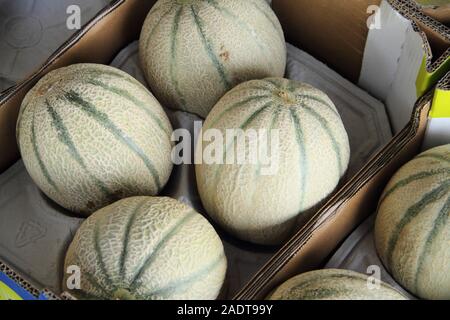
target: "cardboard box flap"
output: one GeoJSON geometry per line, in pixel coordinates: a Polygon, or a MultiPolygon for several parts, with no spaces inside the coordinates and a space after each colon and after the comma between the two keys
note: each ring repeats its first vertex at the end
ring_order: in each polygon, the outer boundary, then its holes
{"type": "Polygon", "coordinates": [[[440,73],[435,76],[434,83],[431,83],[428,88],[423,88],[424,92],[436,84],[439,79],[450,69],[450,28],[429,16],[424,13],[419,5],[414,0],[390,0],[390,1],[394,8],[416,23],[420,31],[424,32],[426,43],[426,54],[427,52],[425,67],[425,71],[430,74],[440,73]]]}
{"type": "Polygon", "coordinates": [[[273,0],[272,5],[285,31],[287,41],[316,57],[330,66],[339,73],[353,82],[358,82],[368,30],[368,19],[372,13],[369,9],[380,4],[380,0],[343,1],[339,0],[314,0],[313,4],[308,0],[273,0]]]}
{"type": "MultiPolygon", "coordinates": [[[[400,61],[403,55],[407,55],[409,60],[405,68],[412,69],[413,74],[408,75],[411,84],[414,85],[421,62],[425,56],[431,54],[431,48],[424,53],[424,48],[429,48],[428,42],[424,33],[421,33],[415,23],[403,15],[388,1],[383,0],[377,10],[375,21],[368,34],[365,46],[361,72],[358,84],[367,90],[374,96],[382,101],[386,101],[401,65],[400,61]],[[405,45],[409,46],[405,50],[405,45]]],[[[416,90],[412,90],[415,99],[416,90]]],[[[405,122],[409,120],[410,112],[408,112],[408,118],[405,122]]],[[[402,91],[402,95],[409,94],[402,91]]]]}
{"type": "Polygon", "coordinates": [[[263,267],[235,298],[235,300],[264,299],[276,286],[297,274],[319,268],[336,247],[354,228],[376,210],[377,199],[382,192],[382,188],[396,170],[420,149],[427,123],[428,114],[431,104],[431,93],[427,93],[417,104],[412,118],[409,124],[395,137],[393,141],[382,150],[350,181],[320,210],[316,213],[312,219],[263,267]]]}
{"type": "Polygon", "coordinates": [[[127,44],[139,37],[142,24],[148,12],[156,1],[124,0],[114,0],[94,18],[60,47],[42,66],[27,79],[0,94],[0,144],[4,153],[0,160],[0,173],[12,165],[19,157],[15,136],[15,125],[21,102],[26,94],[41,77],[52,70],[75,63],[87,62],[108,64],[117,53],[127,44]],[[91,51],[93,47],[97,47],[95,51],[91,51]],[[108,28],[103,27],[108,24],[108,28]]]}
{"type": "Polygon", "coordinates": [[[285,30],[287,41],[308,52],[366,90],[386,105],[394,132],[399,132],[408,122],[417,99],[427,92],[450,68],[450,45],[447,27],[425,15],[412,0],[348,1],[333,1],[321,0],[312,2],[301,0],[297,1],[275,0],[271,3],[285,30]]]}
{"type": "Polygon", "coordinates": [[[450,28],[429,16],[422,11],[420,6],[416,4],[414,0],[397,0],[392,2],[393,6],[401,13],[415,22],[421,31],[425,33],[428,44],[427,48],[428,52],[426,67],[428,72],[432,73],[437,70],[442,63],[445,62],[450,55],[450,28]]]}
{"type": "Polygon", "coordinates": [[[425,14],[429,16],[435,20],[438,21],[447,26],[450,27],[450,4],[446,5],[438,6],[424,7],[423,6],[422,10],[425,14]]]}
{"type": "Polygon", "coordinates": [[[421,12],[419,7],[408,0],[382,0],[378,13],[377,24],[369,31],[364,53],[359,85],[367,90],[380,100],[384,101],[391,119],[394,132],[398,132],[405,126],[409,119],[416,100],[434,86],[450,67],[450,45],[447,27],[426,16],[421,12]],[[378,49],[383,46],[383,50],[378,49]]]}

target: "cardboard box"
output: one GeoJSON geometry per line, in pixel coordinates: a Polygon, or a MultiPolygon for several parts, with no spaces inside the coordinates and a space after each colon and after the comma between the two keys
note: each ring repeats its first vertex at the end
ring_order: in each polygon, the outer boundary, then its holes
{"type": "MultiPolygon", "coordinates": [[[[369,209],[377,196],[384,181],[395,168],[419,150],[426,126],[432,95],[427,94],[415,104],[418,97],[435,84],[448,66],[449,50],[443,50],[448,43],[445,26],[435,21],[428,20],[405,1],[358,0],[344,1],[317,0],[313,2],[304,0],[273,0],[273,6],[283,25],[288,41],[318,58],[384,102],[389,112],[391,123],[398,135],[372,159],[359,173],[343,186],[297,235],[285,245],[241,292],[236,298],[261,298],[271,286],[295,272],[317,267],[342,239],[365,218],[365,209],[369,209]],[[413,120],[406,128],[401,129],[410,117],[414,104],[416,105],[413,120]],[[344,205],[355,210],[343,210],[344,205]],[[376,28],[379,21],[382,29],[376,28]],[[401,32],[392,34],[392,30],[401,32]],[[389,44],[386,49],[386,38],[389,44]]],[[[125,0],[115,0],[81,30],[58,49],[45,64],[24,81],[0,93],[0,173],[4,171],[20,159],[15,138],[15,126],[20,104],[27,91],[45,74],[57,68],[78,62],[92,62],[108,64],[125,45],[138,38],[144,18],[155,1],[125,0]]]]}

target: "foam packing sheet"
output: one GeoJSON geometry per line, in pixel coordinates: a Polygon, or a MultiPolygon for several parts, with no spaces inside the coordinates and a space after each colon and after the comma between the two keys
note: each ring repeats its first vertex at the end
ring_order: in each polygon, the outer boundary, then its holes
{"type": "MultiPolygon", "coordinates": [[[[29,276],[29,280],[39,288],[48,288],[60,294],[64,255],[68,245],[73,237],[75,231],[83,220],[72,216],[43,196],[27,173],[21,160],[0,176],[0,242],[2,257],[9,264],[23,274],[29,276]]],[[[307,82],[326,92],[335,103],[342,117],[348,132],[352,151],[350,166],[345,180],[354,175],[371,156],[391,139],[392,135],[384,105],[380,102],[309,55],[288,44],[287,78],[307,82]]],[[[278,248],[257,246],[236,240],[218,229],[224,244],[229,266],[224,297],[232,298],[239,290],[272,256],[278,248]]],[[[192,165],[182,165],[176,167],[162,195],[173,197],[186,203],[200,212],[204,213],[196,187],[194,169],[192,165]]],[[[134,42],[121,51],[111,64],[127,72],[145,84],[143,74],[139,66],[138,43],[134,42]]],[[[190,130],[193,136],[194,121],[202,119],[190,114],[166,109],[174,128],[182,127],[190,130]]]]}
{"type": "Polygon", "coordinates": [[[0,0],[0,92],[26,78],[32,71],[37,69],[59,46],[78,30],[72,27],[71,22],[76,21],[71,19],[73,13],[77,12],[68,7],[75,5],[79,10],[80,25],[83,25],[92,18],[111,1],[107,0],[92,0],[88,1],[78,0],[22,0],[18,1],[0,0]],[[67,24],[68,20],[70,29],[67,24]]]}

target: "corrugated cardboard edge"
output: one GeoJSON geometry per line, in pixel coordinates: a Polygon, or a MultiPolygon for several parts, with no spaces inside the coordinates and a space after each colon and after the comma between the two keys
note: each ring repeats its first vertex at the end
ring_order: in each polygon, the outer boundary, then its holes
{"type": "MultiPolygon", "coordinates": [[[[450,91],[450,70],[438,83],[437,88],[441,90],[450,91]]],[[[450,106],[449,107],[450,109],[450,106]]]]}
{"type": "Polygon", "coordinates": [[[450,26],[450,4],[442,6],[430,6],[422,7],[422,11],[427,15],[440,22],[449,26],[450,26]]]}
{"type": "Polygon", "coordinates": [[[419,28],[419,24],[425,27],[437,37],[441,39],[442,41],[450,44],[450,28],[429,16],[424,13],[419,5],[418,5],[412,0],[387,0],[397,11],[410,20],[414,22],[413,26],[417,32],[419,32],[423,39],[424,43],[424,48],[426,52],[426,68],[429,73],[435,72],[450,56],[450,46],[440,57],[434,57],[432,52],[431,45],[426,33],[419,28]]]}
{"type": "Polygon", "coordinates": [[[78,300],[70,294],[66,292],[63,292],[60,297],[61,300],[78,300]]]}
{"type": "MultiPolygon", "coordinates": [[[[397,159],[398,163],[397,167],[406,162],[409,157],[418,152],[425,129],[432,96],[431,91],[417,102],[414,113],[410,122],[391,142],[369,161],[367,165],[335,194],[325,206],[320,209],[306,225],[292,238],[282,248],[250,281],[233,299],[238,300],[248,300],[264,298],[270,290],[282,280],[280,274],[290,261],[296,257],[301,251],[324,226],[334,221],[339,210],[353,197],[367,186],[383,169],[392,164],[393,160],[397,159]],[[406,150],[408,145],[412,150],[406,150]]],[[[318,261],[322,260],[332,252],[337,244],[342,240],[374,210],[367,210],[367,215],[352,217],[346,226],[340,226],[346,231],[338,235],[329,235],[329,241],[335,245],[323,244],[330,248],[323,248],[321,253],[308,252],[310,265],[305,266],[305,271],[315,268],[318,261]]],[[[378,198],[378,194],[368,195],[373,201],[378,198]]],[[[381,192],[380,186],[376,192],[381,192]]],[[[396,170],[391,169],[392,173],[396,170]]],[[[293,273],[288,276],[296,275],[293,273]]]]}
{"type": "Polygon", "coordinates": [[[403,14],[407,15],[412,19],[421,21],[423,24],[428,26],[437,33],[441,35],[448,40],[450,39],[450,29],[445,25],[435,19],[424,13],[422,7],[413,0],[388,0],[395,6],[397,6],[399,11],[403,14]]]}
{"type": "Polygon", "coordinates": [[[32,295],[37,298],[40,295],[41,291],[36,288],[32,285],[20,275],[4,262],[0,261],[0,272],[4,273],[8,277],[15,282],[20,286],[27,291],[32,295]]]}

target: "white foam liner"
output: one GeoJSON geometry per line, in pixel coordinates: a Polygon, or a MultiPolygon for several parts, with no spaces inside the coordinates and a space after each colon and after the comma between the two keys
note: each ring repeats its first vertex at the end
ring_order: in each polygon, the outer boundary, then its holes
{"type": "MultiPolygon", "coordinates": [[[[48,288],[60,294],[64,258],[67,247],[82,219],[75,218],[51,201],[45,198],[30,178],[21,161],[0,176],[0,257],[24,275],[39,288],[48,288]]],[[[387,115],[383,104],[317,60],[293,46],[288,45],[288,54],[287,77],[297,80],[307,82],[325,91],[335,103],[342,117],[348,132],[352,150],[351,163],[345,180],[356,172],[373,154],[387,143],[392,136],[387,115]]],[[[236,240],[218,229],[224,244],[229,265],[227,285],[224,294],[224,298],[231,298],[250,279],[253,274],[263,266],[278,248],[256,246],[236,240]]],[[[170,180],[162,194],[183,201],[204,214],[196,186],[193,166],[183,165],[175,168],[170,180]]],[[[145,84],[138,57],[138,45],[135,41],[118,54],[112,65],[124,70],[145,84]]],[[[193,115],[178,111],[166,110],[175,128],[183,127],[193,132],[193,122],[200,119],[193,115]]]]}
{"type": "Polygon", "coordinates": [[[4,90],[27,77],[32,71],[37,69],[59,46],[78,30],[67,27],[67,21],[74,22],[71,18],[74,11],[68,11],[69,6],[74,5],[78,6],[80,10],[80,21],[82,26],[93,17],[111,1],[107,0],[22,0],[18,1],[6,0],[0,0],[0,92],[4,90]]]}

